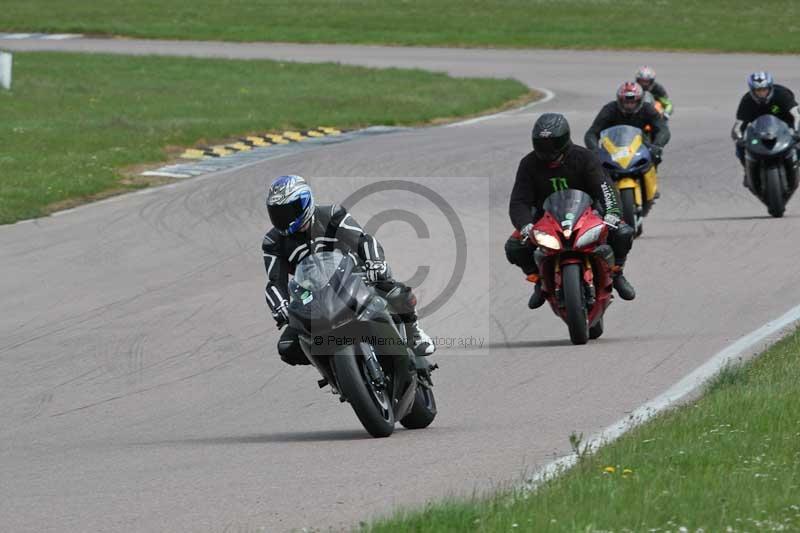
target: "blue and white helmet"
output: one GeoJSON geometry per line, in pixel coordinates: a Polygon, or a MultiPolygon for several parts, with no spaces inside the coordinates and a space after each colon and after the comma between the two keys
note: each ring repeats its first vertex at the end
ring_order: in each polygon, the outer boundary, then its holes
{"type": "Polygon", "coordinates": [[[765,104],[769,102],[773,95],[773,90],[774,83],[772,75],[768,72],[762,71],[750,74],[747,79],[751,97],[759,104],[765,104]],[[755,89],[768,89],[767,95],[763,97],[760,97],[755,94],[755,89]]]}
{"type": "Polygon", "coordinates": [[[303,178],[295,175],[283,175],[274,180],[268,191],[266,202],[267,209],[272,223],[276,230],[282,235],[289,235],[298,231],[313,219],[315,207],[312,191],[303,178]]]}

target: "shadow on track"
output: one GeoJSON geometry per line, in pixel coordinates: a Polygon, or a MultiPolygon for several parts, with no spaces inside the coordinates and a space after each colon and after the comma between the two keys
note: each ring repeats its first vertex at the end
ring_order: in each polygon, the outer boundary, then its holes
{"type": "Polygon", "coordinates": [[[491,349],[501,349],[524,348],[544,348],[549,347],[572,346],[571,341],[567,338],[565,339],[557,339],[534,341],[536,340],[523,341],[501,342],[492,342],[486,343],[486,348],[491,349]]]}
{"type": "MultiPolygon", "coordinates": [[[[486,343],[485,347],[489,349],[504,349],[527,348],[544,348],[567,347],[575,347],[569,339],[565,337],[564,339],[537,340],[516,341],[508,342],[492,342],[486,343]]],[[[617,337],[612,334],[606,337],[602,337],[589,342],[589,347],[593,344],[606,344],[622,342],[630,342],[634,340],[642,340],[638,337],[617,337]]]]}
{"type": "MultiPolygon", "coordinates": [[[[681,219],[681,221],[690,222],[702,222],[725,221],[731,222],[738,221],[747,221],[760,220],[773,219],[774,217],[767,215],[750,215],[746,216],[731,216],[709,217],[691,218],[681,219]]],[[[790,215],[786,215],[782,218],[792,218],[790,215]]]]}
{"type": "Polygon", "coordinates": [[[136,443],[147,446],[168,446],[185,445],[189,446],[208,445],[251,444],[284,443],[318,442],[364,440],[374,440],[371,436],[363,430],[342,430],[340,431],[294,432],[232,436],[190,438],[136,443]]]}

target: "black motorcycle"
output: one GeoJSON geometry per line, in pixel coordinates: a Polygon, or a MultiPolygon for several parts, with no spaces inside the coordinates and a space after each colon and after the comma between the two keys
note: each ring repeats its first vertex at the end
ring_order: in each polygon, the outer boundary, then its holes
{"type": "Polygon", "coordinates": [[[763,115],[748,125],[742,140],[745,156],[745,183],[749,190],[767,206],[769,214],[775,217],[782,217],[786,204],[798,186],[798,162],[796,148],[798,138],[785,122],[772,115],[763,115]]]}
{"type": "Polygon", "coordinates": [[[425,358],[416,356],[407,342],[406,330],[401,320],[392,313],[385,297],[375,287],[370,285],[351,257],[336,251],[312,253],[300,262],[290,283],[289,325],[300,332],[299,341],[302,351],[323,377],[318,383],[320,388],[329,385],[342,402],[349,402],[365,429],[374,437],[387,437],[393,432],[396,420],[409,429],[426,428],[438,414],[430,374],[434,367],[425,358]]]}

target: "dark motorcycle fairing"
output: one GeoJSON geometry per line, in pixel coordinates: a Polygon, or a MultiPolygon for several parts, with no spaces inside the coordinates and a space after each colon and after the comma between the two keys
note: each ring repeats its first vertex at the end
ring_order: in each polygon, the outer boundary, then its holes
{"type": "Polygon", "coordinates": [[[772,115],[762,115],[748,125],[742,142],[745,153],[745,183],[750,191],[769,207],[767,177],[768,173],[778,173],[780,180],[781,194],[784,202],[789,200],[797,188],[800,181],[800,172],[795,140],[793,132],[785,122],[772,115]]]}
{"type": "Polygon", "coordinates": [[[784,121],[772,115],[763,115],[754,121],[747,127],[744,138],[745,142],[745,150],[751,154],[762,158],[781,157],[794,143],[792,132],[784,121]]]}
{"type": "Polygon", "coordinates": [[[290,300],[289,309],[289,325],[302,332],[309,334],[319,331],[328,331],[352,320],[366,308],[374,293],[368,288],[361,277],[353,274],[353,265],[349,258],[345,258],[340,268],[330,279],[328,285],[320,289],[309,289],[302,286],[293,279],[289,283],[290,300]]]}
{"type": "Polygon", "coordinates": [[[315,280],[291,280],[289,284],[290,300],[289,309],[289,325],[299,331],[300,345],[309,360],[332,386],[337,383],[331,357],[341,354],[355,355],[367,358],[374,355],[381,365],[379,370],[389,377],[395,414],[399,420],[411,409],[416,391],[416,370],[414,357],[407,344],[404,328],[396,323],[386,302],[355,270],[355,265],[349,257],[326,252],[326,259],[341,257],[334,270],[329,261],[325,268],[327,274],[315,280]]]}

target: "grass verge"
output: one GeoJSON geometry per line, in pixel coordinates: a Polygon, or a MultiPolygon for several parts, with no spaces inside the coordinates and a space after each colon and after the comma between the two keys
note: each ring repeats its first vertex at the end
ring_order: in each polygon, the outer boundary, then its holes
{"type": "Polygon", "coordinates": [[[514,80],[465,79],[417,70],[386,69],[382,70],[327,64],[316,65],[265,61],[244,61],[67,54],[15,53],[13,91],[0,91],[0,224],[40,216],[54,209],[149,184],[138,179],[122,177],[120,169],[141,163],[165,161],[182,147],[231,138],[241,134],[325,126],[353,128],[371,124],[419,124],[486,111],[529,94],[526,86],[514,80]]]}
{"type": "Polygon", "coordinates": [[[800,363],[800,332],[796,332],[744,366],[727,368],[709,385],[703,397],[695,403],[672,410],[634,430],[591,456],[584,457],[575,468],[543,485],[539,492],[504,492],[488,499],[431,505],[423,511],[406,513],[368,526],[369,532],[410,531],[420,532],[467,531],[661,532],[800,531],[800,363]]]}
{"type": "Polygon", "coordinates": [[[800,52],[800,4],[794,0],[764,0],[752,3],[746,0],[665,0],[654,2],[635,0],[558,0],[431,0],[306,0],[302,2],[235,0],[220,2],[216,0],[106,0],[100,3],[93,0],[5,0],[0,19],[2,31],[76,32],[162,38],[244,41],[265,41],[502,47],[685,49],[731,51],[800,52]],[[765,35],[764,28],[781,28],[777,33],[765,35]]]}

